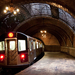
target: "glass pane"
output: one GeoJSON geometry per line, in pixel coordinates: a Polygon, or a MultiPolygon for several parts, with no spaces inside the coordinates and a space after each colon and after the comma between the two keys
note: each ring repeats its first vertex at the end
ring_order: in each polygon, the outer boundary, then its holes
{"type": "Polygon", "coordinates": [[[9,42],[10,44],[10,48],[9,46],[10,50],[15,50],[15,41],[11,41],[9,42]]]}
{"type": "Polygon", "coordinates": [[[29,44],[30,51],[34,49],[33,46],[33,40],[31,40],[30,39],[29,44]]]}
{"type": "Polygon", "coordinates": [[[51,15],[51,10],[50,5],[42,3],[29,3],[31,4],[26,4],[24,5],[32,16],[41,15],[51,15]]]}
{"type": "Polygon", "coordinates": [[[40,42],[39,44],[39,49],[40,47],[40,42]]]}
{"type": "Polygon", "coordinates": [[[70,14],[65,11],[61,9],[59,9],[59,18],[64,21],[71,27],[75,27],[75,20],[70,14]]]}
{"type": "Polygon", "coordinates": [[[35,49],[35,40],[33,43],[33,49],[35,49]]]}
{"type": "Polygon", "coordinates": [[[40,47],[43,47],[42,43],[40,43],[40,47]]]}
{"type": "Polygon", "coordinates": [[[0,44],[0,51],[5,50],[5,48],[4,41],[1,41],[0,44]]]}
{"type": "Polygon", "coordinates": [[[31,52],[31,41],[29,41],[29,46],[31,52]]]}
{"type": "Polygon", "coordinates": [[[59,10],[59,18],[65,21],[67,21],[66,12],[64,10],[60,9],[59,10]]]}
{"type": "Polygon", "coordinates": [[[18,40],[18,50],[21,51],[25,51],[26,49],[26,41],[24,40],[18,40]]]}
{"type": "Polygon", "coordinates": [[[37,48],[38,50],[38,42],[36,42],[37,48]]]}

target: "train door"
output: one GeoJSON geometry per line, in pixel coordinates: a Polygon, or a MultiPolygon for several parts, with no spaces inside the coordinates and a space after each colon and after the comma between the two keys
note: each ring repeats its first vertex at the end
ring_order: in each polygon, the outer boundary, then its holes
{"type": "Polygon", "coordinates": [[[9,38],[11,39],[5,39],[6,48],[7,58],[7,65],[16,65],[17,63],[17,39],[13,39],[9,38]]]}
{"type": "Polygon", "coordinates": [[[33,40],[31,40],[29,41],[30,45],[30,57],[31,63],[34,59],[34,55],[33,46],[33,40]]]}
{"type": "Polygon", "coordinates": [[[32,52],[31,50],[32,54],[32,62],[34,59],[34,55],[33,44],[33,39],[31,42],[31,48],[32,52]]]}

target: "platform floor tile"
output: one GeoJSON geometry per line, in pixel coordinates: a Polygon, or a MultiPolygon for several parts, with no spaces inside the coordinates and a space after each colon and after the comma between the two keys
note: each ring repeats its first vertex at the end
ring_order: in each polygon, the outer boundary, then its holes
{"type": "Polygon", "coordinates": [[[45,52],[45,55],[42,57],[44,58],[42,58],[38,61],[29,67],[14,75],[75,75],[75,58],[74,58],[69,55],[63,53],[55,52],[56,53],[52,52],[45,52]]]}

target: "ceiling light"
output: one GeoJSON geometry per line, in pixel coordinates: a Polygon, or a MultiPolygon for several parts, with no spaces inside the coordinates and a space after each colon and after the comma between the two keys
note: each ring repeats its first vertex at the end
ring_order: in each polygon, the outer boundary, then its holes
{"type": "Polygon", "coordinates": [[[43,33],[43,31],[39,31],[42,33],[43,33]]]}
{"type": "Polygon", "coordinates": [[[10,9],[8,8],[10,7],[6,7],[6,10],[10,9]]]}
{"type": "Polygon", "coordinates": [[[14,15],[18,14],[16,13],[18,12],[14,11],[14,15]]]}
{"type": "Polygon", "coordinates": [[[21,10],[18,9],[15,11],[19,12],[21,10]]]}
{"type": "Polygon", "coordinates": [[[10,5],[5,7],[4,11],[3,11],[5,14],[9,12],[13,13],[15,15],[20,11],[19,8],[18,8],[14,6],[13,5],[12,0],[11,1],[10,5]]]}
{"type": "Polygon", "coordinates": [[[7,13],[7,10],[4,10],[4,13],[7,13]]]}
{"type": "Polygon", "coordinates": [[[45,34],[47,31],[44,31],[45,34]]]}
{"type": "Polygon", "coordinates": [[[41,30],[40,33],[47,33],[47,31],[45,30],[41,30]]]}

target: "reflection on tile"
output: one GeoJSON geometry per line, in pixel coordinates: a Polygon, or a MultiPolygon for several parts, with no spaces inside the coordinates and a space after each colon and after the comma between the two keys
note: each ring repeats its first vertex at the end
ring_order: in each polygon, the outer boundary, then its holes
{"type": "Polygon", "coordinates": [[[16,74],[17,75],[75,75],[75,59],[72,57],[68,55],[61,53],[55,52],[57,53],[49,52],[45,52],[45,56],[41,59],[35,63],[31,66],[24,70],[16,74]]]}

